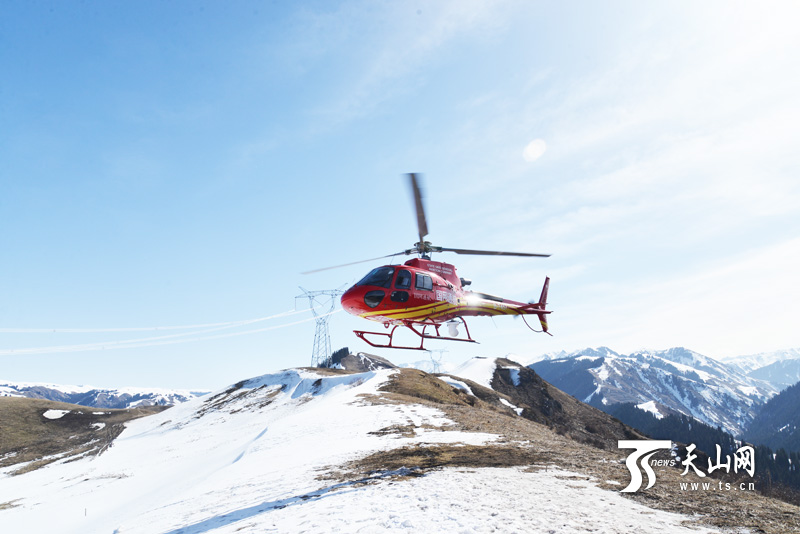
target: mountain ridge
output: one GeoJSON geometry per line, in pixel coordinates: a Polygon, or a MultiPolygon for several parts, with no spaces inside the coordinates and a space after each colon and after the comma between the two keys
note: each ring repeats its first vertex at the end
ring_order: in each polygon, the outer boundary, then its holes
{"type": "Polygon", "coordinates": [[[102,388],[93,386],[61,385],[47,383],[25,382],[17,382],[0,380],[0,397],[23,397],[39,399],[104,409],[126,409],[141,406],[168,406],[181,403],[207,394],[203,391],[157,388],[130,387],[114,388],[102,388]]]}
{"type": "Polygon", "coordinates": [[[653,403],[650,407],[663,415],[671,411],[691,416],[714,427],[719,426],[738,436],[755,416],[758,407],[777,392],[777,388],[766,382],[747,376],[737,369],[699,353],[680,347],[659,351],[645,349],[624,356],[606,347],[572,352],[568,357],[535,362],[529,366],[555,386],[583,401],[600,408],[612,404],[629,402],[638,405],[653,403]]]}

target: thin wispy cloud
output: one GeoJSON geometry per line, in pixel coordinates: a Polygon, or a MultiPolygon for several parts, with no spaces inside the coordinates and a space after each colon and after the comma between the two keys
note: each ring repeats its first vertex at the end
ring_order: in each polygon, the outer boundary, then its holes
{"type": "Polygon", "coordinates": [[[338,28],[360,25],[359,31],[364,31],[360,13],[369,12],[370,25],[377,23],[377,28],[367,29],[364,38],[365,52],[357,59],[361,64],[353,78],[339,83],[335,90],[335,99],[314,110],[315,115],[334,124],[349,121],[377,111],[380,106],[401,95],[417,91],[428,82],[423,68],[435,68],[443,49],[455,40],[479,31],[495,31],[503,14],[502,4],[488,4],[476,1],[448,1],[415,5],[404,3],[371,5],[370,9],[359,3],[345,5],[335,13],[338,28]]]}

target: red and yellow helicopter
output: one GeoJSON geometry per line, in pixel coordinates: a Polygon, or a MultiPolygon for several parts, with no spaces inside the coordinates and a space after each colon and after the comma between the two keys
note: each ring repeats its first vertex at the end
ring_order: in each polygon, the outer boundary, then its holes
{"type": "Polygon", "coordinates": [[[435,246],[424,239],[428,232],[422,197],[416,173],[407,174],[413,193],[420,240],[410,249],[394,254],[307,272],[305,274],[397,256],[416,254],[420,257],[406,261],[403,265],[387,265],[375,268],[341,296],[342,307],[350,314],[383,324],[388,332],[353,331],[358,337],[373,347],[425,350],[424,343],[426,339],[474,342],[464,318],[468,316],[490,316],[505,315],[520,316],[537,315],[544,333],[549,334],[546,316],[552,312],[546,309],[549,281],[547,276],[538,302],[525,303],[468,290],[471,281],[457,275],[455,265],[431,260],[430,255],[435,252],[453,252],[459,254],[501,256],[549,257],[549,254],[541,254],[463,249],[435,246]],[[394,345],[394,335],[398,327],[405,327],[420,338],[419,346],[394,345]],[[458,324],[464,325],[466,337],[459,337],[458,324]],[[448,335],[442,335],[439,330],[444,323],[448,325],[448,335]],[[427,332],[431,326],[435,333],[427,332]]]}

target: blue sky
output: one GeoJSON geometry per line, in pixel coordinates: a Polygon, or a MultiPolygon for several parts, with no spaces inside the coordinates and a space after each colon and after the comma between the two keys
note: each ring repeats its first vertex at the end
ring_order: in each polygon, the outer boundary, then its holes
{"type": "MultiPolygon", "coordinates": [[[[684,346],[716,358],[799,346],[800,188],[797,141],[800,137],[800,38],[794,28],[797,3],[485,2],[4,2],[0,3],[0,248],[0,378],[22,381],[213,388],[247,377],[309,362],[315,324],[307,312],[240,324],[294,310],[299,288],[330,289],[351,284],[380,262],[304,276],[300,272],[400,251],[417,241],[413,207],[402,173],[423,172],[431,241],[442,246],[553,253],[548,260],[446,256],[477,289],[522,301],[537,297],[545,275],[551,276],[552,338],[534,334],[512,318],[474,319],[469,326],[481,345],[432,343],[455,362],[476,355],[533,357],[546,352],[604,345],[619,351],[684,346]],[[187,325],[219,325],[185,330],[124,330],[187,325]]],[[[400,363],[426,359],[424,353],[370,349],[350,332],[373,324],[339,313],[330,318],[332,346],[375,352],[400,363]]]]}

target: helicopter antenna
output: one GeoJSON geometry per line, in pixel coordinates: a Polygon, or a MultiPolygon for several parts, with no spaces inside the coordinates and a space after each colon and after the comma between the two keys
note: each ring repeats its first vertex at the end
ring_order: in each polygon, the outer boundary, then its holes
{"type": "Polygon", "coordinates": [[[308,298],[310,308],[316,320],[316,326],[313,346],[312,350],[311,367],[317,367],[331,358],[331,347],[330,336],[328,328],[328,321],[336,305],[337,298],[344,293],[341,289],[309,291],[301,287],[300,288],[304,293],[294,298],[308,298]]]}

